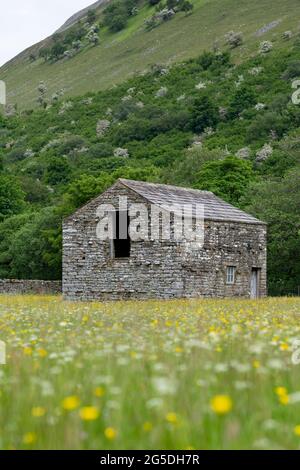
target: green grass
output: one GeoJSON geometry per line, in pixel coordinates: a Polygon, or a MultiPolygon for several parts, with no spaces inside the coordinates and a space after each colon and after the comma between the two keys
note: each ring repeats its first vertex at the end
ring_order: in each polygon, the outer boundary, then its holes
{"type": "Polygon", "coordinates": [[[192,15],[179,14],[173,19],[150,32],[144,30],[143,23],[153,10],[147,7],[142,8],[138,15],[130,20],[127,28],[119,33],[111,34],[104,30],[100,34],[100,44],[96,47],[87,49],[68,61],[61,61],[54,64],[45,64],[41,60],[30,64],[28,58],[29,52],[0,69],[0,78],[7,82],[9,102],[18,103],[20,109],[36,105],[36,88],[40,80],[46,80],[50,93],[65,87],[67,96],[75,96],[108,88],[125,80],[133,74],[148,69],[152,63],[173,63],[197,56],[204,50],[210,50],[215,43],[224,48],[224,34],[231,30],[242,31],[245,37],[245,45],[235,51],[235,60],[239,61],[255,52],[261,40],[275,40],[276,47],[284,47],[284,43],[280,40],[281,33],[286,30],[297,31],[300,11],[300,4],[298,0],[255,0],[251,2],[247,0],[194,0],[195,9],[192,15]],[[260,37],[255,36],[255,32],[266,24],[278,19],[282,20],[280,24],[260,37]]]}
{"type": "Polygon", "coordinates": [[[255,301],[239,300],[206,300],[158,302],[78,303],[64,303],[59,297],[0,296],[0,321],[1,339],[7,343],[7,365],[0,368],[0,449],[232,449],[279,448],[300,449],[300,439],[294,428],[300,424],[300,367],[291,362],[293,340],[300,337],[299,315],[300,299],[286,298],[255,301]],[[219,396],[226,396],[220,400],[224,408],[212,404],[212,399],[219,396]]]}

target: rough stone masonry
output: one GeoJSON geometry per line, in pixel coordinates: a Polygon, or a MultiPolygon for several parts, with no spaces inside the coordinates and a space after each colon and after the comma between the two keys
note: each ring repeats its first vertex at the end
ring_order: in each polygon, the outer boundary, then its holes
{"type": "Polygon", "coordinates": [[[222,298],[227,297],[255,298],[267,296],[266,255],[266,224],[225,202],[209,192],[163,185],[120,179],[113,186],[81,208],[63,222],[63,294],[65,299],[74,300],[87,300],[160,299],[212,297],[222,298]],[[127,196],[129,206],[136,203],[144,203],[149,207],[154,204],[175,204],[191,202],[204,204],[204,245],[196,251],[190,249],[190,244],[184,240],[177,242],[167,240],[131,241],[130,256],[117,258],[112,253],[111,240],[101,240],[97,237],[96,230],[99,219],[97,209],[100,204],[112,204],[118,208],[119,196],[127,196]]]}

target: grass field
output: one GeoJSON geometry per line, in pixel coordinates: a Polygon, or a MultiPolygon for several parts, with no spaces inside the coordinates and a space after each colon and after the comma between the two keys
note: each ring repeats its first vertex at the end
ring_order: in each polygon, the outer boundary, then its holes
{"type": "Polygon", "coordinates": [[[300,337],[300,299],[286,298],[255,301],[232,300],[220,301],[212,300],[160,302],[156,301],[119,303],[65,303],[58,297],[38,297],[0,296],[0,338],[7,344],[7,365],[0,366],[0,449],[7,449],[183,449],[300,448],[300,365],[292,365],[292,342],[300,337]]]}
{"type": "Polygon", "coordinates": [[[34,47],[11,62],[0,68],[0,79],[6,81],[9,103],[18,103],[19,110],[37,105],[37,87],[40,80],[46,81],[50,95],[64,87],[67,96],[77,96],[85,93],[109,88],[129,78],[132,74],[148,70],[151,64],[160,63],[176,63],[199,55],[205,50],[211,50],[214,43],[224,50],[225,46],[224,35],[231,30],[242,31],[245,39],[244,45],[234,51],[234,59],[238,62],[256,52],[261,41],[266,40],[273,40],[275,48],[286,47],[286,43],[281,38],[282,31],[291,30],[295,35],[298,31],[299,25],[300,4],[298,0],[239,0],[193,0],[194,12],[189,16],[181,14],[150,32],[145,31],[144,20],[150,17],[154,9],[147,6],[142,7],[139,14],[130,20],[126,29],[115,34],[109,33],[104,27],[100,32],[100,42],[98,46],[87,48],[70,60],[62,60],[54,64],[45,63],[40,59],[33,63],[28,60],[31,51],[35,52],[39,48],[34,47]],[[274,21],[274,26],[259,34],[260,29],[274,21]]]}

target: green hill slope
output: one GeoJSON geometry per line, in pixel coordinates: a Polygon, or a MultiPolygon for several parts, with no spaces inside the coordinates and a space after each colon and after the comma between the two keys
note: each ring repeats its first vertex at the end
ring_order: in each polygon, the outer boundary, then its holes
{"type": "Polygon", "coordinates": [[[278,41],[268,53],[260,53],[235,66],[228,53],[205,53],[195,59],[167,68],[156,68],[144,76],[136,76],[109,90],[70,99],[61,98],[49,107],[23,112],[5,118],[0,116],[0,277],[34,278],[55,279],[61,276],[61,220],[92,197],[104,190],[119,177],[168,183],[210,190],[214,193],[269,223],[269,287],[272,294],[295,294],[300,283],[300,107],[291,101],[293,80],[300,77],[300,35],[295,33],[282,50],[278,41]]]}
{"type": "MultiPolygon", "coordinates": [[[[91,91],[106,89],[125,80],[133,74],[144,71],[155,63],[173,63],[197,56],[204,50],[211,50],[213,43],[224,48],[224,35],[230,30],[241,31],[245,38],[244,46],[235,51],[235,61],[239,61],[255,52],[260,41],[273,39],[281,44],[280,33],[286,30],[295,30],[298,26],[298,20],[300,13],[300,2],[296,0],[254,0],[250,2],[245,0],[193,0],[194,12],[187,16],[182,13],[151,31],[145,31],[144,21],[153,14],[154,8],[145,3],[140,6],[138,14],[129,19],[127,28],[117,33],[110,33],[106,27],[100,29],[100,43],[95,47],[88,47],[71,59],[59,61],[55,63],[44,63],[42,58],[30,63],[29,55],[36,52],[45,44],[36,45],[7,64],[0,69],[0,78],[7,83],[9,103],[17,103],[20,108],[27,108],[36,105],[37,86],[41,79],[45,81],[51,94],[64,87],[67,96],[76,96],[91,91]]],[[[101,7],[98,11],[101,20],[101,7]]]]}

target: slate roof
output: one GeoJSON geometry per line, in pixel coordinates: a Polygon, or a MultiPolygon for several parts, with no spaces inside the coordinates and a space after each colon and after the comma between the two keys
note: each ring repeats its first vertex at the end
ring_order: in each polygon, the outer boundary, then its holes
{"type": "Polygon", "coordinates": [[[265,224],[265,223],[224,201],[211,192],[174,186],[149,183],[124,179],[119,179],[119,182],[128,188],[134,191],[151,203],[158,206],[179,205],[188,205],[204,204],[204,216],[205,220],[224,221],[228,221],[252,224],[265,224]]]}

